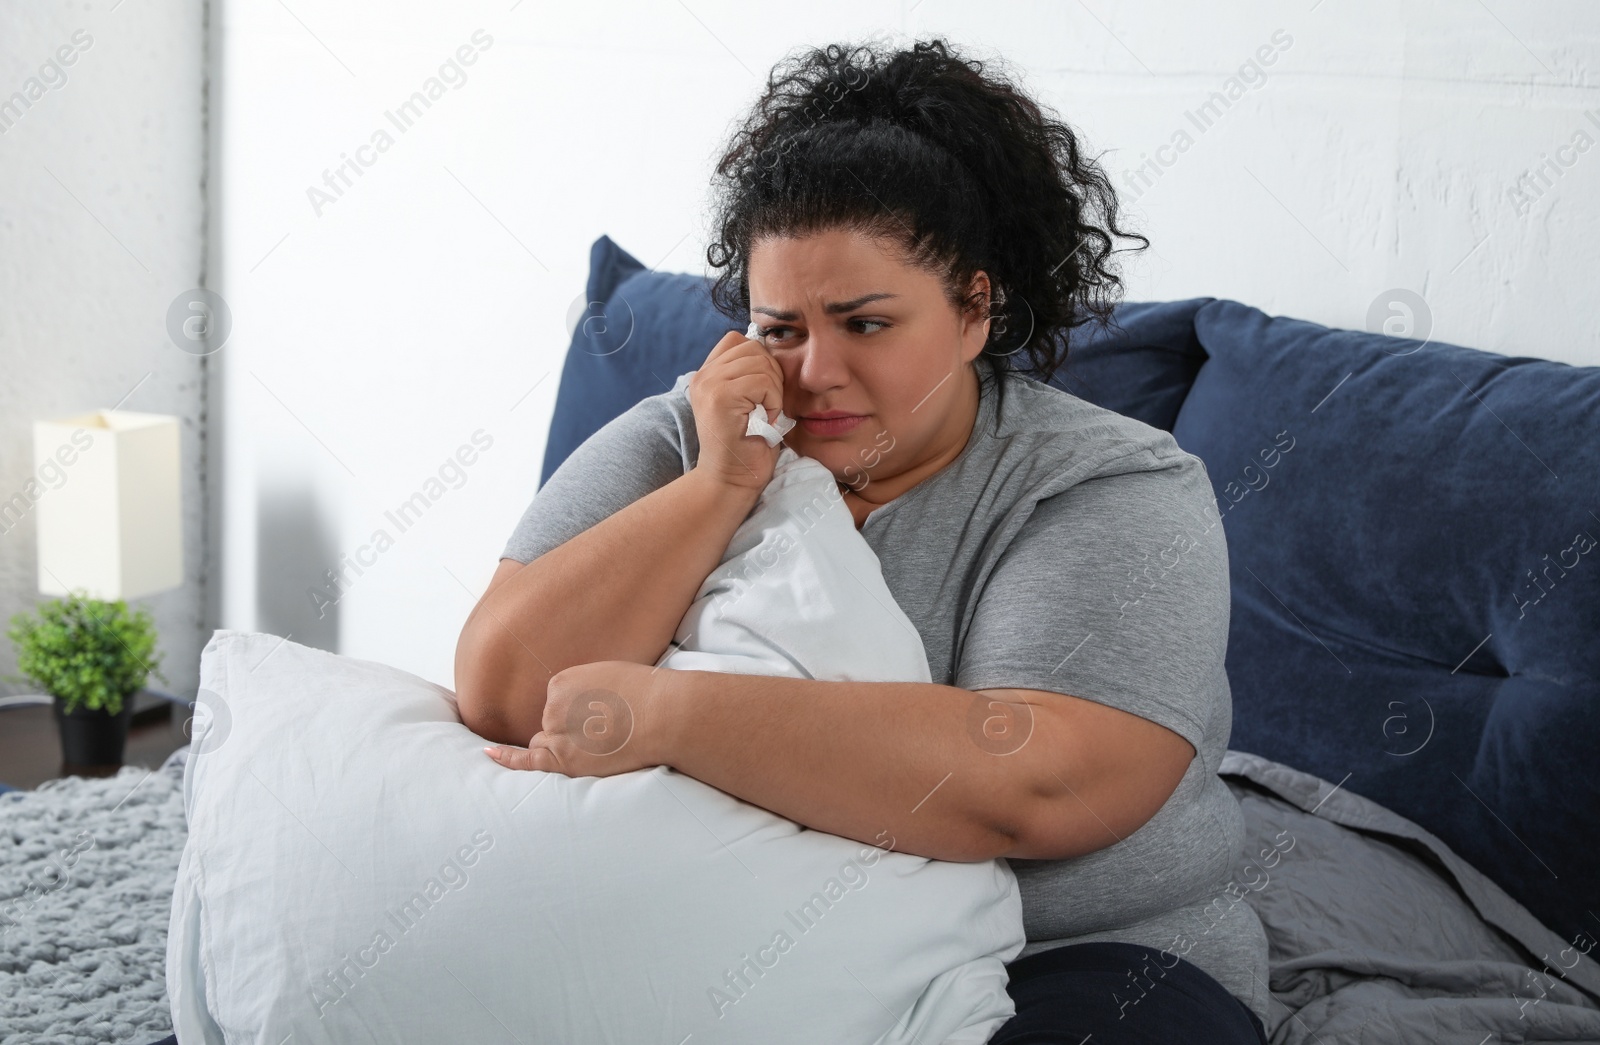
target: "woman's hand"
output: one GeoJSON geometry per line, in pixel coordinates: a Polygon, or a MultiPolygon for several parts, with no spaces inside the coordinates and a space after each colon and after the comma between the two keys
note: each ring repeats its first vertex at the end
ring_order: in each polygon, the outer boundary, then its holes
{"type": "Polygon", "coordinates": [[[783,404],[783,375],[781,367],[762,344],[732,330],[721,339],[689,381],[687,391],[694,416],[700,451],[694,470],[735,488],[759,494],[771,479],[783,444],[769,447],[763,437],[745,434],[751,411],[758,404],[766,407],[768,423],[775,421],[783,404]]]}
{"type": "Polygon", "coordinates": [[[558,772],[570,777],[590,776],[603,777],[666,764],[662,716],[665,709],[664,686],[672,670],[623,661],[597,661],[564,668],[549,679],[540,732],[534,735],[525,749],[497,744],[484,749],[497,763],[510,769],[558,772]]]}

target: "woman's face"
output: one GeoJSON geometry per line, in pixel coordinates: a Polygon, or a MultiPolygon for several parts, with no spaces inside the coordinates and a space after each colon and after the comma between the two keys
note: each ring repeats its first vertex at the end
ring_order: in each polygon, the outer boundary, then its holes
{"type": "MultiPolygon", "coordinates": [[[[988,336],[988,320],[959,315],[946,299],[938,278],[924,270],[901,262],[887,242],[848,231],[834,230],[800,238],[765,238],[753,244],[749,264],[751,315],[784,375],[784,412],[798,423],[784,440],[796,453],[818,460],[859,496],[876,504],[886,502],[958,457],[972,431],[978,404],[977,378],[970,367],[988,336]],[[815,416],[840,411],[856,418],[828,425],[815,416]]],[[[973,289],[988,290],[987,275],[978,273],[973,289]]]]}

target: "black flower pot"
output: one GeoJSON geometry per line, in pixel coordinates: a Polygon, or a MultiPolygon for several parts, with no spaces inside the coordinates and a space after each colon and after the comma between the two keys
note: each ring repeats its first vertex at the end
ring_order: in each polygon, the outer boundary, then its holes
{"type": "Polygon", "coordinates": [[[57,695],[53,700],[54,712],[60,735],[64,763],[70,765],[96,766],[121,764],[134,710],[134,700],[131,694],[124,698],[120,712],[114,715],[102,709],[91,709],[81,704],[71,712],[65,711],[65,701],[57,695]]]}

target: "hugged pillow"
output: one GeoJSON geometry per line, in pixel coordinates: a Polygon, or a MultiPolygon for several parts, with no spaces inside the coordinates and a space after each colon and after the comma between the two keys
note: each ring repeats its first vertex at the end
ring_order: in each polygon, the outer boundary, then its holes
{"type": "MultiPolygon", "coordinates": [[[[201,694],[184,782],[189,838],[180,862],[168,938],[167,987],[181,1043],[419,1043],[507,1040],[585,1045],[657,1042],[869,1045],[982,1043],[1014,1013],[1004,966],[1024,945],[1017,881],[1003,859],[966,863],[930,860],[807,829],[664,766],[603,778],[506,770],[482,755],[482,740],[462,726],[452,692],[393,667],[319,651],[268,634],[217,630],[201,655],[201,694]]],[[[772,482],[691,607],[666,666],[826,678],[927,680],[921,640],[895,604],[824,467],[785,449],[772,482]]]]}
{"type": "Polygon", "coordinates": [[[837,680],[931,682],[931,674],[919,633],[886,589],[876,555],[860,535],[826,467],[785,447],[779,454],[774,473],[751,514],[735,532],[720,564],[706,577],[678,627],[673,644],[657,663],[663,667],[837,680]]]}

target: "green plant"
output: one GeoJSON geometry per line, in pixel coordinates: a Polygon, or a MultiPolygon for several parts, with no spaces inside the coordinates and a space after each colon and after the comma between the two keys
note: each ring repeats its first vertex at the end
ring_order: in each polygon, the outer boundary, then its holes
{"type": "Polygon", "coordinates": [[[123,600],[107,601],[89,598],[85,592],[76,591],[62,598],[39,604],[34,615],[22,611],[13,616],[7,635],[16,645],[18,666],[23,676],[6,676],[11,681],[29,679],[48,693],[63,700],[68,713],[82,706],[118,715],[125,700],[141,689],[150,673],[167,681],[156,665],[162,657],[155,653],[156,634],[152,618],[143,607],[132,614],[123,600]]]}

